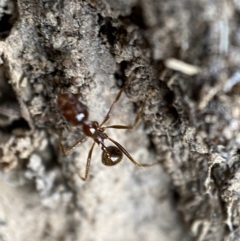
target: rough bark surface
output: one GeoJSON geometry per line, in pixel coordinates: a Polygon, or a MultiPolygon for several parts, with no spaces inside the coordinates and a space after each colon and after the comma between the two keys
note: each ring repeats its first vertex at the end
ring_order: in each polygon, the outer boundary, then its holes
{"type": "Polygon", "coordinates": [[[201,0],[197,1],[187,0],[176,1],[150,0],[22,0],[16,1],[0,0],[0,162],[1,166],[0,199],[0,240],[12,241],[43,240],[115,240],[165,240],[169,241],[186,240],[212,241],[240,239],[239,199],[240,187],[240,29],[240,5],[238,0],[201,0]],[[80,144],[65,156],[60,151],[58,145],[60,134],[65,147],[70,146],[82,136],[81,127],[73,127],[60,115],[56,101],[58,94],[69,92],[79,94],[79,100],[89,107],[90,120],[102,121],[120,88],[131,78],[131,82],[115,107],[109,123],[127,125],[132,123],[139,108],[145,97],[149,93],[140,123],[130,131],[108,129],[107,134],[124,146],[139,163],[152,163],[158,160],[160,164],[147,168],[137,168],[124,156],[125,162],[115,168],[102,166],[101,161],[101,148],[95,147],[88,180],[84,183],[78,176],[84,174],[87,157],[92,139],[80,144]]]}

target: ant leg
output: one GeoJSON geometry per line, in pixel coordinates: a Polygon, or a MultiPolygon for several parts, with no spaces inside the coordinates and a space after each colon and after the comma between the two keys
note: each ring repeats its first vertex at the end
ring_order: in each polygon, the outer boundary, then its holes
{"type": "Polygon", "coordinates": [[[157,164],[160,162],[156,162],[152,164],[141,164],[135,161],[133,158],[124,147],[117,142],[112,139],[111,138],[107,136],[107,138],[117,146],[121,152],[125,154],[129,159],[129,160],[133,162],[133,164],[139,167],[149,167],[157,164]]]}
{"type": "Polygon", "coordinates": [[[146,102],[148,98],[151,94],[152,92],[151,90],[151,93],[147,94],[140,109],[137,114],[133,123],[134,124],[128,125],[116,125],[106,126],[102,128],[107,128],[122,129],[133,129],[137,124],[143,112],[146,102]]]}
{"type": "Polygon", "coordinates": [[[125,84],[120,90],[117,95],[110,108],[109,109],[109,110],[104,119],[100,125],[101,127],[104,123],[108,122],[107,121],[110,117],[112,111],[115,105],[120,98],[123,92],[126,88],[130,82],[131,80],[131,78],[129,78],[125,84]]]}
{"type": "Polygon", "coordinates": [[[85,140],[86,136],[84,136],[79,139],[71,146],[67,148],[64,147],[62,143],[62,135],[56,132],[55,132],[59,137],[59,145],[60,149],[63,154],[67,154],[69,152],[77,145],[85,140]]]}
{"type": "Polygon", "coordinates": [[[96,142],[94,142],[91,147],[89,151],[87,161],[85,173],[85,175],[83,178],[79,173],[78,171],[79,178],[80,177],[83,181],[87,181],[86,180],[88,176],[90,166],[92,153],[96,142]]]}
{"type": "Polygon", "coordinates": [[[103,127],[104,129],[107,128],[122,129],[133,129],[135,127],[139,120],[143,112],[143,111],[145,104],[146,103],[144,103],[141,108],[139,112],[138,112],[132,125],[112,125],[103,127]]]}

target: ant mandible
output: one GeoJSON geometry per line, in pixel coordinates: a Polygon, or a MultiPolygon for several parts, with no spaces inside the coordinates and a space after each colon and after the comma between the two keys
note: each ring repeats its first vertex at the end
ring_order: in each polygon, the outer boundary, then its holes
{"type": "Polygon", "coordinates": [[[71,125],[76,126],[82,126],[82,130],[84,135],[81,139],[77,140],[72,146],[66,149],[64,147],[62,144],[62,137],[60,136],[59,144],[61,151],[65,154],[72,150],[75,146],[84,141],[86,137],[91,137],[94,141],[90,149],[88,154],[86,168],[84,177],[82,177],[78,174],[82,180],[86,180],[88,176],[90,166],[91,158],[94,147],[96,143],[101,146],[102,152],[102,163],[107,166],[113,166],[117,164],[122,161],[123,154],[127,156],[129,160],[133,162],[136,166],[141,167],[146,167],[151,166],[155,164],[140,164],[133,159],[133,158],[123,146],[116,141],[111,138],[105,133],[105,129],[109,128],[120,129],[133,129],[138,122],[142,114],[148,96],[147,94],[140,109],[138,112],[132,125],[117,125],[103,126],[109,119],[114,106],[120,98],[123,92],[130,81],[130,78],[125,85],[120,90],[108,111],[104,119],[100,125],[97,121],[92,121],[88,120],[88,110],[86,106],[78,100],[78,95],[70,93],[62,93],[58,95],[57,103],[59,111],[62,115],[71,125]],[[116,146],[105,146],[104,142],[105,138],[112,142],[116,146]]]}

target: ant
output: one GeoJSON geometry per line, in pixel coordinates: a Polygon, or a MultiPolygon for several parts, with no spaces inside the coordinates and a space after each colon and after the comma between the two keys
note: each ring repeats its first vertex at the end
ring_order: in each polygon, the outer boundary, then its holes
{"type": "Polygon", "coordinates": [[[116,141],[111,138],[105,133],[105,129],[109,128],[120,129],[133,129],[138,122],[142,114],[148,96],[147,94],[140,109],[136,116],[134,121],[132,125],[117,125],[103,126],[109,119],[114,106],[120,98],[127,85],[129,84],[130,80],[128,80],[126,84],[121,88],[103,120],[100,125],[97,121],[91,121],[87,119],[89,114],[87,106],[86,106],[78,100],[78,95],[70,93],[62,93],[58,95],[57,104],[59,110],[61,114],[71,125],[76,126],[82,126],[82,130],[84,135],[81,139],[77,140],[71,147],[65,149],[61,142],[62,138],[60,135],[59,145],[62,153],[66,154],[70,151],[77,145],[85,140],[86,137],[90,137],[94,141],[90,149],[88,154],[86,168],[84,177],[82,177],[78,174],[82,180],[86,180],[88,176],[90,166],[91,158],[94,147],[96,143],[101,146],[102,152],[102,163],[107,166],[113,166],[121,162],[123,155],[127,156],[130,161],[134,164],[139,167],[146,167],[151,166],[157,164],[140,164],[133,159],[133,158],[123,146],[116,141]],[[104,142],[105,138],[112,142],[116,146],[105,146],[104,142]]]}

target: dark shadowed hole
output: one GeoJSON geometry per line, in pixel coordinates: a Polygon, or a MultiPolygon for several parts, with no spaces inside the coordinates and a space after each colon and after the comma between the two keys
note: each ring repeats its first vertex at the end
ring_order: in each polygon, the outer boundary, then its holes
{"type": "Polygon", "coordinates": [[[3,156],[3,150],[4,149],[0,148],[0,158],[4,157],[3,156]]]}
{"type": "MultiPolygon", "coordinates": [[[[9,9],[9,7],[7,5],[2,7],[3,13],[2,17],[0,19],[0,40],[7,38],[13,26],[17,19],[18,15],[17,5],[15,1],[13,1],[14,4],[12,9],[9,9]]],[[[11,6],[13,6],[10,4],[11,0],[8,0],[9,2],[5,3],[8,4],[11,6]]]]}
{"type": "Polygon", "coordinates": [[[106,36],[109,43],[113,46],[115,41],[115,36],[116,28],[112,26],[111,22],[111,18],[105,18],[105,23],[101,26],[99,31],[99,35],[104,35],[106,36]]]}
{"type": "Polygon", "coordinates": [[[114,73],[114,76],[117,82],[117,86],[120,88],[123,87],[124,84],[126,80],[125,71],[125,70],[127,67],[128,62],[127,61],[123,61],[119,64],[118,69],[118,71],[114,73]]]}
{"type": "Polygon", "coordinates": [[[11,30],[12,26],[9,21],[11,17],[11,15],[6,14],[1,18],[0,25],[0,32],[3,33],[11,30]]]}
{"type": "Polygon", "coordinates": [[[174,93],[171,91],[169,91],[165,94],[164,99],[168,104],[172,104],[174,101],[174,97],[175,99],[174,93]]]}
{"type": "Polygon", "coordinates": [[[142,9],[140,5],[136,5],[138,6],[134,6],[132,9],[132,12],[130,16],[129,17],[132,23],[133,23],[138,26],[142,29],[146,29],[146,25],[144,21],[142,10],[142,9]]]}
{"type": "Polygon", "coordinates": [[[29,124],[28,123],[24,118],[20,118],[20,119],[13,121],[12,125],[11,123],[11,128],[13,129],[20,128],[26,130],[30,130],[29,124]]]}
{"type": "Polygon", "coordinates": [[[28,123],[25,119],[21,117],[21,118],[18,119],[13,121],[10,125],[0,128],[0,130],[4,132],[5,133],[14,133],[18,136],[24,135],[25,131],[29,131],[30,129],[30,127],[28,123]]]}
{"type": "Polygon", "coordinates": [[[180,198],[179,192],[175,189],[173,189],[172,192],[172,196],[174,204],[177,204],[179,202],[180,198]]]}

